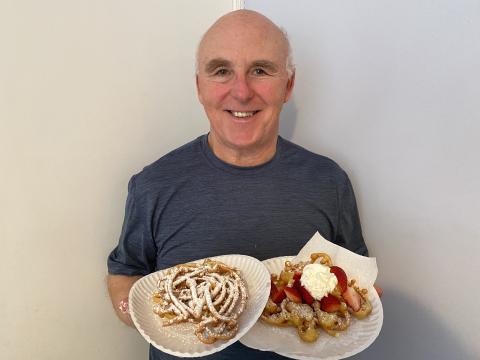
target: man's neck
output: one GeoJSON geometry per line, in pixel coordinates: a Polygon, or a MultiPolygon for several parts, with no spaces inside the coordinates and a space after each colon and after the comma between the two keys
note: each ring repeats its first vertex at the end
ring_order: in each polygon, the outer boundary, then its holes
{"type": "Polygon", "coordinates": [[[238,148],[217,142],[209,133],[208,140],[208,144],[210,148],[217,157],[223,161],[229,164],[242,167],[249,167],[264,164],[273,158],[276,152],[277,139],[269,143],[263,144],[254,148],[238,148]]]}

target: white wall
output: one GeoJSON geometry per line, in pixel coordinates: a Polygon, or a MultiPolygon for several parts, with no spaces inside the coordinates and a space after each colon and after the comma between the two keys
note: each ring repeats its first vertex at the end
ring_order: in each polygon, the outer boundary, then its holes
{"type": "Polygon", "coordinates": [[[113,313],[104,284],[107,255],[117,242],[121,226],[128,179],[133,174],[168,151],[207,131],[207,121],[196,99],[194,83],[194,52],[201,35],[215,19],[232,8],[232,2],[223,0],[194,1],[50,0],[9,0],[0,2],[0,228],[2,283],[0,287],[0,358],[12,360],[93,359],[147,359],[147,344],[135,331],[120,324],[113,313]]]}
{"type": "Polygon", "coordinates": [[[480,2],[475,0],[439,1],[392,1],[376,0],[314,1],[246,0],[246,7],[262,12],[284,27],[290,35],[298,68],[293,100],[285,109],[282,120],[282,134],[300,144],[336,159],[350,174],[356,190],[366,239],[372,254],[377,257],[380,272],[378,281],[385,289],[383,300],[385,316],[382,332],[376,342],[356,359],[478,359],[480,355],[480,315],[478,277],[480,273],[480,146],[478,140],[480,132],[480,2]]]}

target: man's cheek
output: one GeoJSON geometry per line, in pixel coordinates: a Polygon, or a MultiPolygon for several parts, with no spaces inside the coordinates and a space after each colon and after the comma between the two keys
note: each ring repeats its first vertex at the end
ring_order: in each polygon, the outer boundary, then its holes
{"type": "Polygon", "coordinates": [[[204,94],[205,99],[209,99],[207,101],[212,104],[214,104],[220,102],[228,95],[229,89],[225,84],[212,83],[214,84],[209,84],[206,88],[204,94]]]}
{"type": "Polygon", "coordinates": [[[284,92],[280,91],[280,84],[275,83],[271,82],[266,82],[259,85],[258,85],[257,89],[257,93],[262,95],[262,98],[269,103],[276,103],[280,101],[279,100],[284,98],[284,92]]]}

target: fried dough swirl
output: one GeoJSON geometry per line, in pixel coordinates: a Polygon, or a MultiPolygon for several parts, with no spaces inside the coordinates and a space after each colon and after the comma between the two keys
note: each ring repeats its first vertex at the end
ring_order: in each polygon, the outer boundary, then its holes
{"type": "Polygon", "coordinates": [[[198,324],[195,330],[195,334],[200,341],[206,344],[211,344],[218,340],[228,340],[235,336],[238,330],[238,318],[245,309],[248,296],[246,285],[238,270],[223,263],[210,259],[205,259],[202,264],[184,264],[178,265],[166,271],[158,280],[157,287],[153,294],[153,312],[161,317],[163,326],[167,326],[183,322],[190,322],[198,324]]]}

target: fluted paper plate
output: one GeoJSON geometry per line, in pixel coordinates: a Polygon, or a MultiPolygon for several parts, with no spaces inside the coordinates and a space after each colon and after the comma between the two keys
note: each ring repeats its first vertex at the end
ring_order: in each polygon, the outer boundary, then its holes
{"type": "MultiPolygon", "coordinates": [[[[332,337],[322,330],[320,336],[316,342],[312,343],[306,343],[300,340],[296,328],[292,327],[278,327],[266,324],[259,320],[241,340],[241,343],[249,347],[265,351],[272,351],[284,356],[296,359],[305,360],[319,359],[326,360],[334,360],[346,358],[362,351],[372,344],[379,334],[383,323],[383,310],[381,302],[375,289],[371,287],[368,292],[373,308],[372,312],[366,319],[360,320],[352,318],[352,322],[349,328],[337,337],[332,337]]],[[[279,274],[284,267],[285,261],[293,258],[293,256],[268,259],[263,262],[271,274],[279,274]]]]}
{"type": "MultiPolygon", "coordinates": [[[[185,323],[163,327],[161,320],[152,310],[152,294],[155,289],[160,276],[167,269],[150,274],[137,281],[130,291],[129,300],[131,317],[137,329],[148,342],[158,349],[169,354],[181,357],[196,357],[205,356],[222,350],[242,337],[256,322],[263,310],[268,299],[270,290],[270,274],[264,265],[258,260],[252,257],[243,255],[224,255],[211,258],[241,270],[241,274],[247,285],[249,295],[246,308],[239,319],[239,330],[235,337],[227,341],[219,340],[212,344],[202,344],[194,334],[195,324],[185,323]]],[[[198,264],[204,260],[193,261],[198,264]]]]}

